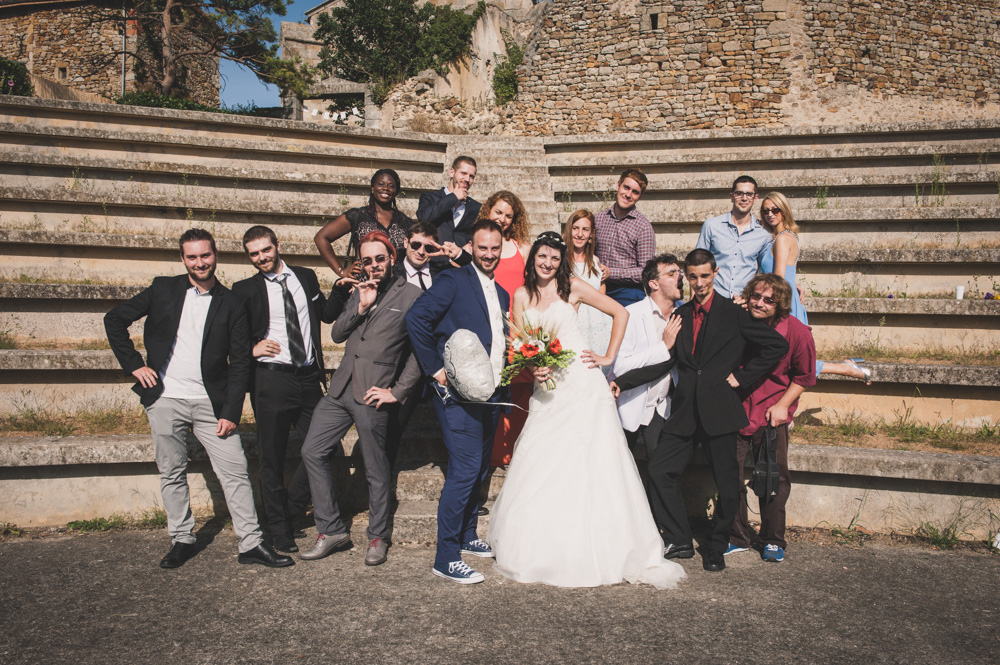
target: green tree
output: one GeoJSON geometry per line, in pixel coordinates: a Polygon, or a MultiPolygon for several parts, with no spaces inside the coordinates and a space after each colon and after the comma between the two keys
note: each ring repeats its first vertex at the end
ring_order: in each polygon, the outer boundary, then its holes
{"type": "Polygon", "coordinates": [[[421,71],[430,68],[441,74],[447,73],[449,61],[469,53],[471,35],[476,23],[485,11],[485,3],[481,0],[472,14],[445,6],[436,6],[429,3],[418,6],[414,0],[345,0],[345,6],[332,9],[329,15],[321,15],[315,38],[323,44],[320,54],[320,71],[353,81],[368,83],[375,103],[382,104],[388,97],[392,87],[421,71]]]}
{"type": "MultiPolygon", "coordinates": [[[[253,71],[260,79],[300,95],[306,92],[314,79],[314,71],[300,60],[283,60],[278,57],[277,35],[269,15],[285,16],[286,0],[265,0],[258,2],[243,0],[125,0],[128,20],[138,23],[141,47],[124,54],[138,61],[137,72],[149,80],[163,96],[175,95],[183,91],[184,74],[195,59],[216,57],[238,63],[253,71]]],[[[122,23],[120,10],[108,8],[98,11],[93,20],[122,23]]],[[[120,52],[110,55],[114,59],[123,56],[120,52]]]]}

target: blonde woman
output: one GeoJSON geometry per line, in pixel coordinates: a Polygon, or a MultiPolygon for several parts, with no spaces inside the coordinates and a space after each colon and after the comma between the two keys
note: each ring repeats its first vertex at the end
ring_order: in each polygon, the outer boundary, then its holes
{"type": "MultiPolygon", "coordinates": [[[[792,286],[791,315],[808,326],[808,316],[800,297],[796,284],[797,262],[799,254],[798,232],[799,228],[794,219],[788,198],[779,192],[771,192],[764,197],[761,204],[761,217],[764,227],[772,234],[772,240],[769,248],[762,257],[760,267],[761,272],[777,274],[792,286]]],[[[872,379],[871,368],[861,367],[853,360],[847,359],[839,363],[817,361],[816,373],[837,374],[862,379],[870,386],[872,379]]]]}

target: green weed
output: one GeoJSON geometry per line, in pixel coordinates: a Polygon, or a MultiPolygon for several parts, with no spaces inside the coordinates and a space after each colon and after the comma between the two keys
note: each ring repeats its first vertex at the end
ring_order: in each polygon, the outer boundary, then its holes
{"type": "Polygon", "coordinates": [[[961,532],[961,523],[953,520],[948,524],[940,527],[928,522],[921,522],[915,533],[917,537],[940,549],[954,549],[960,541],[961,532]]]}
{"type": "Polygon", "coordinates": [[[4,522],[0,524],[0,536],[7,537],[19,537],[24,534],[24,530],[12,523],[4,522]]]}
{"type": "Polygon", "coordinates": [[[828,197],[829,187],[827,186],[817,187],[816,194],[816,207],[820,209],[825,209],[828,204],[828,197]]]}

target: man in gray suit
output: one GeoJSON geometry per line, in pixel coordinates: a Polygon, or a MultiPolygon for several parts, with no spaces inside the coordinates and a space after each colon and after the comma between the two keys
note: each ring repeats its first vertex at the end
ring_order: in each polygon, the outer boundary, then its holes
{"type": "Polygon", "coordinates": [[[408,283],[405,277],[391,277],[395,254],[390,238],[376,231],[365,236],[360,243],[361,261],[368,278],[355,289],[331,331],[334,342],[346,344],[344,358],[332,378],[328,393],[317,405],[301,453],[308,474],[318,535],[314,548],[300,555],[303,560],[319,559],[350,544],[350,535],[340,515],[332,485],[330,459],[337,445],[352,425],[356,424],[369,487],[369,523],[367,533],[369,544],[365,559],[365,565],[378,565],[386,561],[389,538],[389,510],[392,472],[386,450],[386,435],[390,414],[387,405],[404,401],[418,383],[422,373],[412,352],[404,318],[411,305],[423,293],[419,287],[408,283]]]}

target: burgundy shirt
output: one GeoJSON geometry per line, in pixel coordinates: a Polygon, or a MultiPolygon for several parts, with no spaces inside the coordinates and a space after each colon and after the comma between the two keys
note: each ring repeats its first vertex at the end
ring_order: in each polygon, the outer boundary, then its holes
{"type": "MultiPolygon", "coordinates": [[[[807,387],[816,385],[816,351],[811,329],[792,316],[788,316],[773,328],[789,342],[789,350],[774,368],[755,383],[752,392],[743,402],[750,424],[739,431],[741,435],[750,436],[759,429],[767,425],[765,416],[767,409],[779,401],[791,383],[807,387]]],[[[797,406],[797,399],[788,409],[789,420],[793,415],[797,406]]]]}
{"type": "Polygon", "coordinates": [[[703,303],[699,303],[694,299],[693,328],[692,355],[694,354],[700,329],[703,324],[705,319],[710,312],[712,301],[713,303],[715,291],[713,290],[708,297],[703,303]]]}
{"type": "Polygon", "coordinates": [[[642,270],[648,260],[654,257],[656,246],[655,235],[650,221],[633,207],[620,221],[614,215],[614,206],[606,210],[598,212],[595,218],[596,252],[601,262],[610,269],[610,279],[640,284],[642,270]]]}

